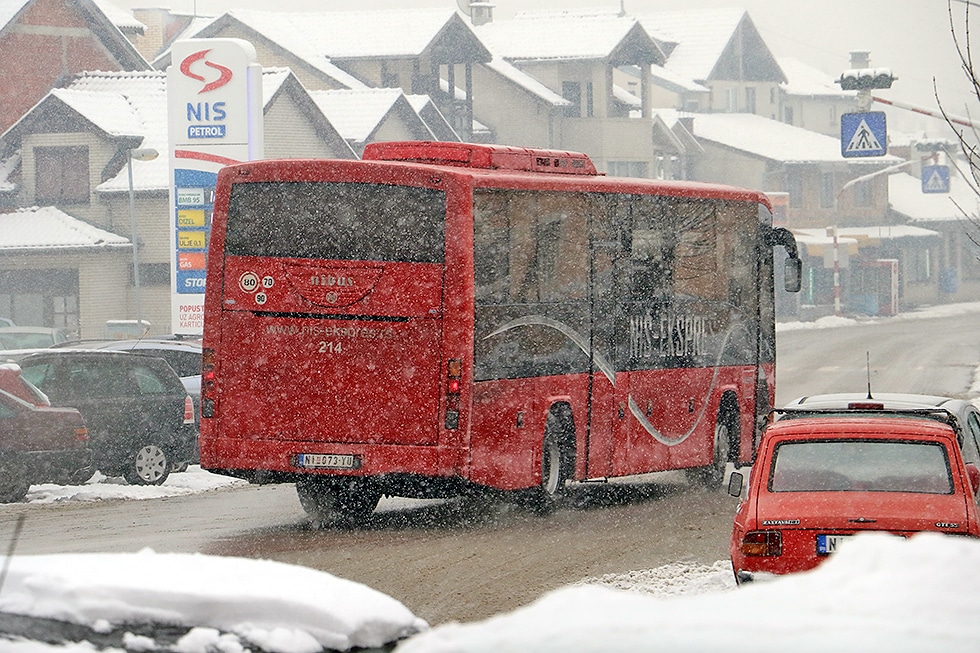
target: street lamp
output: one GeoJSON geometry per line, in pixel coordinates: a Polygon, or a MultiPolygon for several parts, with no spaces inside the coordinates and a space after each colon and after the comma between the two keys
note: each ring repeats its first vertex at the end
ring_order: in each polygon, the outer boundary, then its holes
{"type": "Polygon", "coordinates": [[[132,165],[132,160],[145,161],[156,159],[159,155],[157,150],[150,148],[129,149],[127,159],[128,177],[129,207],[131,222],[131,232],[133,256],[134,293],[136,312],[136,324],[141,336],[143,330],[141,306],[141,296],[138,247],[138,230],[135,206],[134,187],[132,165]]]}

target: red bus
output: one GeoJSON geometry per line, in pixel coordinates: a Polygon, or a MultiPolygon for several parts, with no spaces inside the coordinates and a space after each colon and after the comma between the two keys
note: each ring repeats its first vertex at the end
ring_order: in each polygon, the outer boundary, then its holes
{"type": "Polygon", "coordinates": [[[369,144],[362,160],[267,160],[225,167],[218,176],[206,285],[200,450],[203,468],[258,483],[295,482],[302,506],[314,519],[360,519],[371,513],[382,496],[443,497],[486,488],[509,491],[536,510],[546,511],[571,481],[600,480],[682,468],[703,483],[719,482],[726,463],[752,460],[759,422],[774,400],[775,338],[773,296],[773,246],[786,249],[787,290],[799,289],[800,265],[791,233],[771,226],[771,208],[763,193],[716,185],[607,177],[598,173],[586,155],[567,152],[445,142],[398,142],[369,144]]]}

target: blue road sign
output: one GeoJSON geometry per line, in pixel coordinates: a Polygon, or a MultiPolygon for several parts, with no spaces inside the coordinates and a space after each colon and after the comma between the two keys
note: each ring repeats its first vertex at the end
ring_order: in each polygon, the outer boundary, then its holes
{"type": "Polygon", "coordinates": [[[886,154],[887,148],[887,140],[886,117],[884,112],[865,112],[863,113],[846,113],[841,115],[841,153],[844,158],[882,156],[886,154]]]}
{"type": "Polygon", "coordinates": [[[950,184],[949,167],[944,165],[935,165],[927,166],[923,165],[921,171],[921,184],[923,193],[949,193],[950,189],[950,184]]]}

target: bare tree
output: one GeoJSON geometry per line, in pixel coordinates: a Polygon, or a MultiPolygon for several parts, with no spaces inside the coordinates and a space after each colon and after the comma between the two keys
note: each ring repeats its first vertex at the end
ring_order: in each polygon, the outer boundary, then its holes
{"type": "MultiPolygon", "coordinates": [[[[980,10],[980,4],[972,0],[947,0],[950,29],[955,47],[961,64],[961,68],[968,81],[971,95],[980,103],[980,80],[974,67],[970,27],[971,8],[980,10]],[[954,1],[963,5],[962,14],[954,10],[954,1]],[[957,22],[961,16],[962,26],[957,22]]],[[[967,110],[967,119],[958,118],[947,111],[940,98],[934,77],[934,91],[939,108],[945,120],[955,133],[969,169],[968,174],[961,170],[954,157],[949,157],[952,165],[956,168],[965,182],[969,184],[975,195],[980,199],[980,135],[967,110]]],[[[967,235],[976,246],[980,248],[980,218],[975,207],[967,207],[961,206],[953,200],[958,209],[970,225],[967,235]]]]}

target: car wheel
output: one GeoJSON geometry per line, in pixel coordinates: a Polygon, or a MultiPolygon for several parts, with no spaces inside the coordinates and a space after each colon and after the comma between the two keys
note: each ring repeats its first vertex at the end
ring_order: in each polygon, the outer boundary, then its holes
{"type": "Polygon", "coordinates": [[[713,452],[712,463],[708,466],[686,470],[688,479],[695,484],[710,488],[720,487],[724,479],[727,464],[731,457],[731,442],[737,437],[738,429],[738,416],[731,411],[723,409],[716,423],[713,442],[713,452]]]}
{"type": "Polygon", "coordinates": [[[22,501],[26,496],[30,488],[30,482],[21,475],[18,470],[10,468],[9,466],[2,466],[0,469],[0,503],[12,503],[22,501]]]}
{"type": "Polygon", "coordinates": [[[297,493],[301,506],[317,527],[332,523],[343,525],[357,525],[365,523],[376,507],[382,495],[381,491],[368,482],[360,479],[352,479],[348,481],[335,482],[313,477],[299,479],[296,485],[297,493]]]}
{"type": "Polygon", "coordinates": [[[565,430],[561,418],[555,413],[549,413],[546,424],[545,433],[542,444],[542,464],[540,484],[536,487],[522,491],[523,497],[521,503],[532,512],[539,515],[547,515],[554,511],[559,498],[565,491],[566,482],[570,477],[570,473],[568,457],[562,445],[565,430]]]}
{"type": "Polygon", "coordinates": [[[123,475],[127,482],[134,485],[160,485],[164,483],[170,474],[171,462],[167,453],[162,447],[154,443],[147,443],[134,451],[131,456],[123,475]]]}

